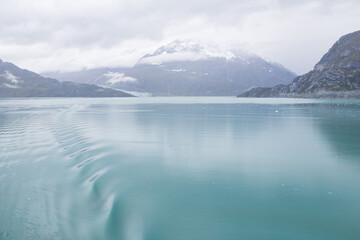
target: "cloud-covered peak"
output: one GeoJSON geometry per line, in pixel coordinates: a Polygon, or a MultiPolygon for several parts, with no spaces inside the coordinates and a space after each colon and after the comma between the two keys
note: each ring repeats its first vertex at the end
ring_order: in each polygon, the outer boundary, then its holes
{"type": "Polygon", "coordinates": [[[182,40],[177,39],[173,41],[156,49],[153,53],[149,54],[147,54],[142,58],[150,57],[167,54],[170,54],[178,52],[200,52],[203,48],[204,50],[204,44],[203,44],[198,41],[190,39],[182,40]]]}
{"type": "Polygon", "coordinates": [[[151,64],[156,65],[161,64],[165,62],[188,61],[194,61],[213,58],[224,58],[228,60],[245,60],[257,56],[249,52],[245,51],[238,47],[230,46],[222,46],[211,44],[211,45],[200,41],[191,39],[181,40],[178,39],[171,42],[156,49],[153,53],[147,54],[139,60],[138,64],[151,64]]]}
{"type": "MultiPolygon", "coordinates": [[[[0,56],[7,61],[14,62],[25,68],[32,69],[38,72],[59,71],[63,72],[79,70],[85,68],[131,66],[147,53],[147,49],[155,49],[158,43],[162,43],[175,39],[193,39],[220,44],[238,44],[262,56],[268,57],[289,67],[299,73],[304,73],[311,69],[318,59],[338,37],[348,32],[358,30],[360,1],[356,0],[305,0],[301,1],[269,0],[230,0],[226,1],[216,0],[209,1],[201,0],[183,0],[180,5],[176,0],[136,0],[132,1],[118,0],[105,0],[100,2],[95,0],[34,0],[18,0],[14,1],[0,1],[0,56]]],[[[176,50],[198,48],[197,42],[180,40],[172,43],[176,50]]]]}

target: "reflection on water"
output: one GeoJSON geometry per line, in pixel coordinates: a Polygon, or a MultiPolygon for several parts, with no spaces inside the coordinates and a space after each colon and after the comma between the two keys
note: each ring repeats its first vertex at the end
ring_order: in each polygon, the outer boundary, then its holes
{"type": "Polygon", "coordinates": [[[360,101],[337,100],[262,99],[213,98],[139,98],[135,99],[55,99],[3,100],[0,105],[0,239],[181,239],[356,239],[360,237],[358,220],[360,216],[358,183],[360,179],[359,151],[360,111],[360,101]]]}
{"type": "Polygon", "coordinates": [[[340,104],[336,106],[330,105],[324,105],[319,113],[317,113],[319,119],[316,122],[320,132],[324,135],[326,139],[328,144],[337,152],[339,158],[344,160],[353,161],[358,164],[360,164],[360,121],[360,110],[359,105],[355,104],[340,104]]]}

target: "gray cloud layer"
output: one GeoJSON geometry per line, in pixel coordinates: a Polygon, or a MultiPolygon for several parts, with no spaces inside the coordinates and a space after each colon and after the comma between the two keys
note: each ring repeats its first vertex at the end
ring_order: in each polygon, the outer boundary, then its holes
{"type": "Polygon", "coordinates": [[[235,44],[278,62],[298,73],[303,73],[311,69],[316,62],[341,35],[358,30],[360,21],[360,2],[356,0],[306,0],[302,1],[294,0],[226,0],[185,0],[181,1],[169,0],[134,0],[130,1],[114,0],[58,0],[18,0],[10,1],[0,0],[0,58],[17,63],[21,66],[38,71],[65,70],[77,70],[85,67],[131,65],[143,54],[161,44],[176,38],[195,38],[203,41],[222,45],[235,44]]]}

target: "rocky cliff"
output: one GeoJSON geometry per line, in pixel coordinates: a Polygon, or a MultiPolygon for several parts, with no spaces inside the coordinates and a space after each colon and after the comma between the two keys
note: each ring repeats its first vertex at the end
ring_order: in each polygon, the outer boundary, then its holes
{"type": "Polygon", "coordinates": [[[302,97],[313,98],[340,97],[344,98],[351,97],[360,97],[360,31],[358,31],[341,37],[330,49],[315,66],[313,70],[306,74],[296,77],[291,84],[285,85],[278,85],[272,88],[264,87],[254,88],[239,95],[239,97],[302,97]]]}

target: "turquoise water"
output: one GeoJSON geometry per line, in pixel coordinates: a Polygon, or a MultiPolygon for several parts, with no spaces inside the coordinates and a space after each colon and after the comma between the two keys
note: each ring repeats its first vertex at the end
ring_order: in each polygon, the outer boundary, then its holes
{"type": "Polygon", "coordinates": [[[360,101],[352,100],[251,99],[227,98],[186,98],[80,99],[0,99],[0,239],[108,239],[147,240],[278,239],[360,240],[360,101]]]}

